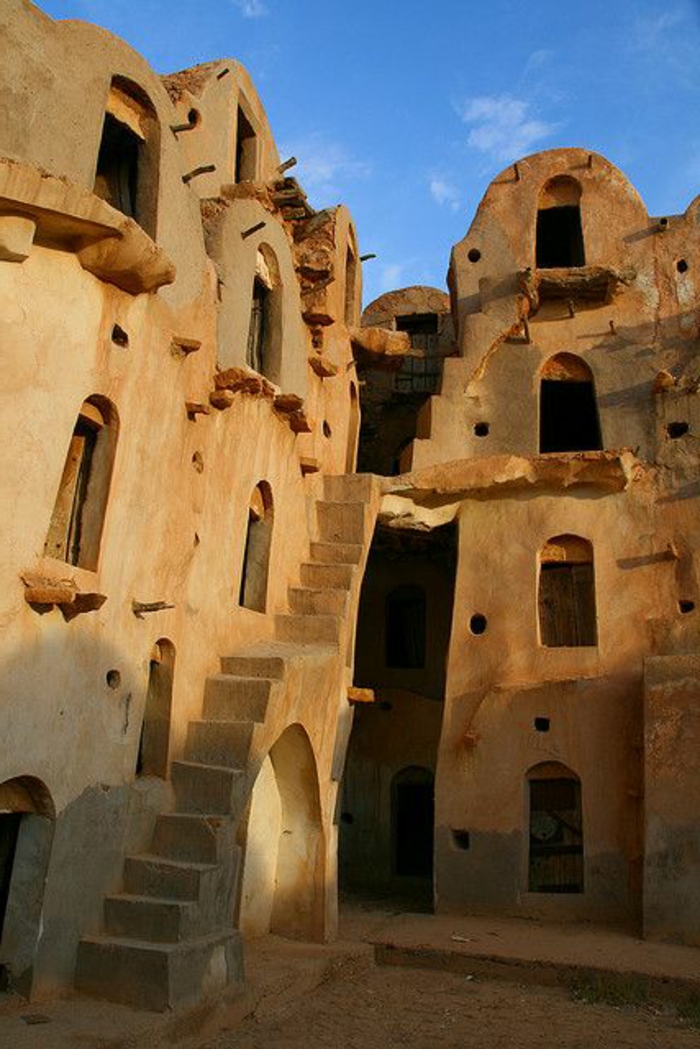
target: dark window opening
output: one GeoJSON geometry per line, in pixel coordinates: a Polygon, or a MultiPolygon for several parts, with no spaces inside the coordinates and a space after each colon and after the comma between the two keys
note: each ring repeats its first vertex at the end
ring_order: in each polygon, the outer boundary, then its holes
{"type": "Polygon", "coordinates": [[[111,340],[117,345],[122,348],[128,348],[129,344],[129,337],[126,331],[119,325],[115,324],[112,329],[111,340]]]}
{"type": "Polygon", "coordinates": [[[541,564],[539,587],[539,612],[541,644],[546,647],[595,646],[597,642],[596,627],[593,563],[550,562],[541,564]]]}
{"type": "Polygon", "coordinates": [[[537,732],[547,733],[550,729],[550,719],[547,717],[536,717],[534,720],[534,727],[537,732]]]}
{"type": "Polygon", "coordinates": [[[681,599],[678,603],[679,611],[683,614],[687,614],[695,610],[695,602],[691,600],[681,599]]]}
{"type": "Polygon", "coordinates": [[[686,422],[672,422],[667,425],[667,434],[672,439],[677,439],[687,434],[689,429],[689,424],[686,422]]]}
{"type": "Polygon", "coordinates": [[[154,776],[166,779],[168,772],[171,714],[175,658],[175,649],[172,643],[164,638],[156,643],[149,666],[149,678],[135,771],[137,775],[154,776]]]}
{"type": "Polygon", "coordinates": [[[541,383],[540,408],[540,453],[602,450],[602,442],[593,381],[574,381],[543,379],[541,383]]]}
{"type": "Polygon", "coordinates": [[[129,217],[138,219],[138,180],[140,159],[143,143],[137,134],[110,113],[106,113],[98,157],[94,190],[95,194],[129,217]]]}
{"type": "Polygon", "coordinates": [[[249,507],[248,520],[238,604],[254,611],[262,612],[266,610],[270,552],[272,540],[273,512],[272,494],[268,482],[261,482],[254,490],[249,507]]]}
{"type": "Polygon", "coordinates": [[[409,333],[412,348],[428,354],[436,353],[439,327],[438,322],[438,315],[433,313],[395,316],[396,331],[409,333]]]}
{"type": "Polygon", "coordinates": [[[452,841],[456,848],[466,851],[470,849],[470,832],[462,829],[452,829],[451,831],[452,841]]]}
{"type": "Polygon", "coordinates": [[[346,255],[345,280],[345,321],[349,326],[355,322],[356,272],[356,263],[355,256],[349,246],[346,255]]]}
{"type": "Polygon", "coordinates": [[[537,215],[536,246],[536,267],[541,268],[576,267],[585,265],[585,260],[580,207],[575,205],[568,205],[538,210],[537,215]]]}
{"type": "Polygon", "coordinates": [[[582,893],[584,884],[583,855],[583,838],[580,783],[573,778],[530,779],[529,873],[528,886],[530,892],[547,893],[582,893]]]}
{"type": "Polygon", "coordinates": [[[236,183],[243,181],[256,181],[256,137],[255,132],[243,110],[239,105],[237,115],[234,181],[236,183]]]}
{"type": "Polygon", "coordinates": [[[490,426],[488,422],[479,422],[474,425],[473,430],[475,436],[482,438],[488,436],[490,430],[490,426]]]}
{"type": "Polygon", "coordinates": [[[398,588],[388,595],[386,601],[385,620],[386,666],[392,668],[420,669],[425,667],[426,645],[426,597],[423,588],[412,586],[398,588]]]}
{"type": "Polygon", "coordinates": [[[254,281],[247,349],[247,364],[257,372],[264,373],[265,357],[265,343],[270,324],[270,290],[260,278],[256,277],[254,281]]]}
{"type": "Polygon", "coordinates": [[[3,930],[10,890],[10,886],[17,845],[22,813],[5,813],[0,815],[0,943],[2,940],[3,930]]]}
{"type": "Polygon", "coordinates": [[[395,873],[399,876],[423,878],[431,878],[433,868],[434,810],[434,786],[432,773],[426,769],[416,767],[403,770],[393,779],[393,813],[395,873]]]}

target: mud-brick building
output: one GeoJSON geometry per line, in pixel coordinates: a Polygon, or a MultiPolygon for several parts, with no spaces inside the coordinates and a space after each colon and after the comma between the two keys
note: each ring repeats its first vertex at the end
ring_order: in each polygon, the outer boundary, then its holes
{"type": "Polygon", "coordinates": [[[11,0],[2,7],[4,125],[0,137],[0,432],[3,541],[0,547],[0,976],[2,984],[35,997],[71,987],[157,1010],[190,1003],[242,978],[243,940],[268,932],[323,941],[336,933],[338,867],[346,884],[389,893],[419,893],[436,909],[624,922],[649,934],[700,943],[697,885],[700,788],[698,704],[698,251],[700,198],[682,216],[652,219],[626,179],[600,156],[569,148],[524,159],[495,179],[449,266],[449,291],[414,287],[385,295],[361,313],[361,268],[356,232],[343,206],[315,211],[277,150],[260,101],[243,67],[228,58],[162,78],[113,34],[82,22],[55,22],[26,0],[11,0]]]}
{"type": "MultiPolygon", "coordinates": [[[[384,447],[386,475],[399,455],[402,475],[387,480],[363,586],[359,615],[355,684],[373,690],[375,702],[358,706],[348,758],[341,828],[341,865],[347,883],[390,892],[426,886],[438,910],[624,922],[652,935],[700,943],[697,848],[700,825],[698,602],[699,263],[700,197],[681,216],[651,218],[629,181],[601,156],[577,149],[561,149],[522,159],[492,181],[465,238],[452,251],[448,278],[455,346],[442,354],[440,387],[419,408],[413,442],[384,447]]],[[[368,306],[362,322],[371,326],[377,314],[393,317],[425,314],[426,290],[405,289],[368,306]]],[[[377,389],[376,371],[392,367],[387,355],[369,367],[364,388],[377,389]]],[[[382,404],[387,412],[402,395],[403,369],[382,404]]],[[[372,432],[359,461],[378,455],[372,432]]],[[[435,330],[442,310],[434,298],[435,330]]]]}

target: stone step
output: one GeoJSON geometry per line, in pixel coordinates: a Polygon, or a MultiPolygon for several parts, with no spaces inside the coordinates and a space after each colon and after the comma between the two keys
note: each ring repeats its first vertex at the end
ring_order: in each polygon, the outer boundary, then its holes
{"type": "Polygon", "coordinates": [[[167,858],[198,863],[215,863],[219,861],[223,845],[232,833],[232,820],[230,816],[175,813],[159,814],[155,825],[151,849],[154,854],[167,858]]]}
{"type": "Polygon", "coordinates": [[[245,677],[229,674],[221,674],[208,677],[205,683],[203,719],[264,722],[273,687],[278,687],[278,682],[263,677],[245,677]]]}
{"type": "Polygon", "coordinates": [[[243,653],[226,656],[221,659],[221,667],[224,674],[241,676],[247,678],[264,678],[278,680],[282,680],[285,675],[286,667],[284,657],[275,654],[263,655],[247,654],[243,653]]]}
{"type": "Polygon", "coordinates": [[[188,726],[185,747],[185,761],[208,766],[216,766],[231,770],[243,770],[246,766],[255,727],[255,723],[249,720],[211,719],[191,721],[188,726]]]}
{"type": "MultiPolygon", "coordinates": [[[[245,773],[241,767],[224,767],[193,760],[171,762],[171,778],[175,794],[177,810],[181,813],[195,813],[207,815],[239,815],[242,806],[245,784],[245,773]]],[[[195,726],[204,725],[217,726],[223,723],[210,722],[190,723],[190,732],[195,726]]],[[[244,722],[238,724],[250,727],[252,736],[252,723],[244,722]]],[[[250,741],[250,736],[247,741],[246,756],[250,741]]]]}
{"type": "Polygon", "coordinates": [[[325,475],[323,483],[323,493],[326,500],[342,502],[368,502],[372,499],[377,482],[373,474],[342,474],[338,475],[325,475]]]}
{"type": "Polygon", "coordinates": [[[341,621],[338,616],[321,614],[315,615],[290,615],[275,615],[275,627],[277,636],[282,640],[294,642],[301,644],[313,644],[319,642],[337,643],[340,637],[341,621]]]}
{"type": "Polygon", "coordinates": [[[346,615],[348,599],[347,591],[335,589],[315,589],[304,587],[290,587],[288,591],[289,607],[292,612],[303,615],[328,614],[342,616],[346,615]]]}
{"type": "Polygon", "coordinates": [[[346,564],[319,564],[306,562],[300,566],[300,578],[303,585],[313,588],[326,589],[341,589],[348,590],[353,582],[354,566],[346,564]]]}
{"type": "Polygon", "coordinates": [[[124,890],[126,894],[166,899],[197,902],[204,897],[217,879],[219,871],[216,864],[198,864],[191,862],[173,860],[150,854],[143,854],[135,856],[126,856],[124,864],[124,890]]]}
{"type": "Polygon", "coordinates": [[[362,558],[363,546],[358,544],[327,542],[312,542],[310,546],[311,558],[314,562],[326,564],[335,564],[339,563],[355,565],[359,564],[362,558]]]}
{"type": "Polygon", "coordinates": [[[157,942],[176,943],[197,933],[201,935],[210,930],[197,928],[198,910],[196,903],[182,900],[123,893],[119,895],[108,895],[104,901],[105,932],[108,936],[157,942]]]}
{"type": "Polygon", "coordinates": [[[364,504],[355,502],[341,502],[319,501],[317,505],[317,520],[319,537],[322,542],[360,544],[365,543],[367,526],[367,515],[364,504]]]}
{"type": "Polygon", "coordinates": [[[84,937],[78,947],[75,983],[79,991],[138,1008],[160,1011],[193,1005],[221,991],[230,984],[243,982],[242,948],[239,934],[234,930],[228,929],[208,936],[175,944],[164,944],[113,937],[84,937]]]}

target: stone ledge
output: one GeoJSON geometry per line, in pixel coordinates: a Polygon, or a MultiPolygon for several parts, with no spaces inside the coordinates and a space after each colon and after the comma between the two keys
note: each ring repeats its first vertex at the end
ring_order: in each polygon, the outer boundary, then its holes
{"type": "MultiPolygon", "coordinates": [[[[82,267],[100,279],[132,294],[148,293],[173,282],[176,274],[175,265],[134,220],[124,215],[92,193],[62,177],[53,176],[36,167],[0,157],[0,240],[4,221],[11,218],[14,238],[17,217],[35,224],[32,240],[75,253],[82,267]]],[[[21,262],[28,256],[31,245],[25,235],[25,242],[18,251],[15,246],[5,260],[21,262]]]]}

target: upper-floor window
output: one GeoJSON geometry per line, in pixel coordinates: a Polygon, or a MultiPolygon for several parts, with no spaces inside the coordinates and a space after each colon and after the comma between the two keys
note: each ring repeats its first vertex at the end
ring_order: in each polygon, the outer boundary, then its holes
{"type": "Polygon", "coordinates": [[[96,167],[94,193],[140,224],[150,236],[155,237],[157,212],[159,165],[159,127],[154,107],[144,92],[136,85],[122,77],[114,77],[109,91],[96,167]]]}
{"type": "Polygon", "coordinates": [[[602,441],[593,374],[587,364],[580,358],[572,354],[562,353],[554,356],[547,361],[540,374],[540,453],[602,450],[602,441]]]}
{"type": "Polygon", "coordinates": [[[100,543],[106,511],[116,446],[118,426],[116,410],[109,400],[102,397],[93,396],[83,403],[74,428],[55,501],[44,550],[46,555],[60,559],[77,566],[92,570],[97,568],[100,543]]]}
{"type": "Polygon", "coordinates": [[[237,109],[237,116],[234,163],[234,183],[245,181],[255,181],[257,176],[257,140],[255,131],[243,108],[240,104],[237,109]]]}
{"type": "Polygon", "coordinates": [[[256,256],[256,270],[253,284],[246,359],[249,366],[273,381],[278,382],[281,368],[282,291],[277,260],[274,254],[266,244],[258,248],[256,256]]]}
{"type": "Polygon", "coordinates": [[[346,255],[345,278],[345,323],[349,325],[356,323],[356,274],[357,264],[355,255],[351,247],[348,245],[346,255]]]}
{"type": "Polygon", "coordinates": [[[540,568],[538,601],[541,644],[546,647],[562,647],[595,646],[597,642],[595,590],[592,545],[586,539],[572,535],[560,535],[548,540],[540,552],[540,568]]]}
{"type": "Polygon", "coordinates": [[[248,521],[241,578],[239,601],[241,605],[252,610],[262,612],[266,611],[270,554],[271,552],[274,511],[272,492],[269,484],[262,480],[253,491],[248,510],[248,521]]]}
{"type": "Polygon", "coordinates": [[[576,180],[568,176],[558,176],[547,182],[541,191],[538,205],[536,235],[536,264],[538,268],[578,267],[585,265],[585,258],[580,206],[581,188],[576,180]]]}

